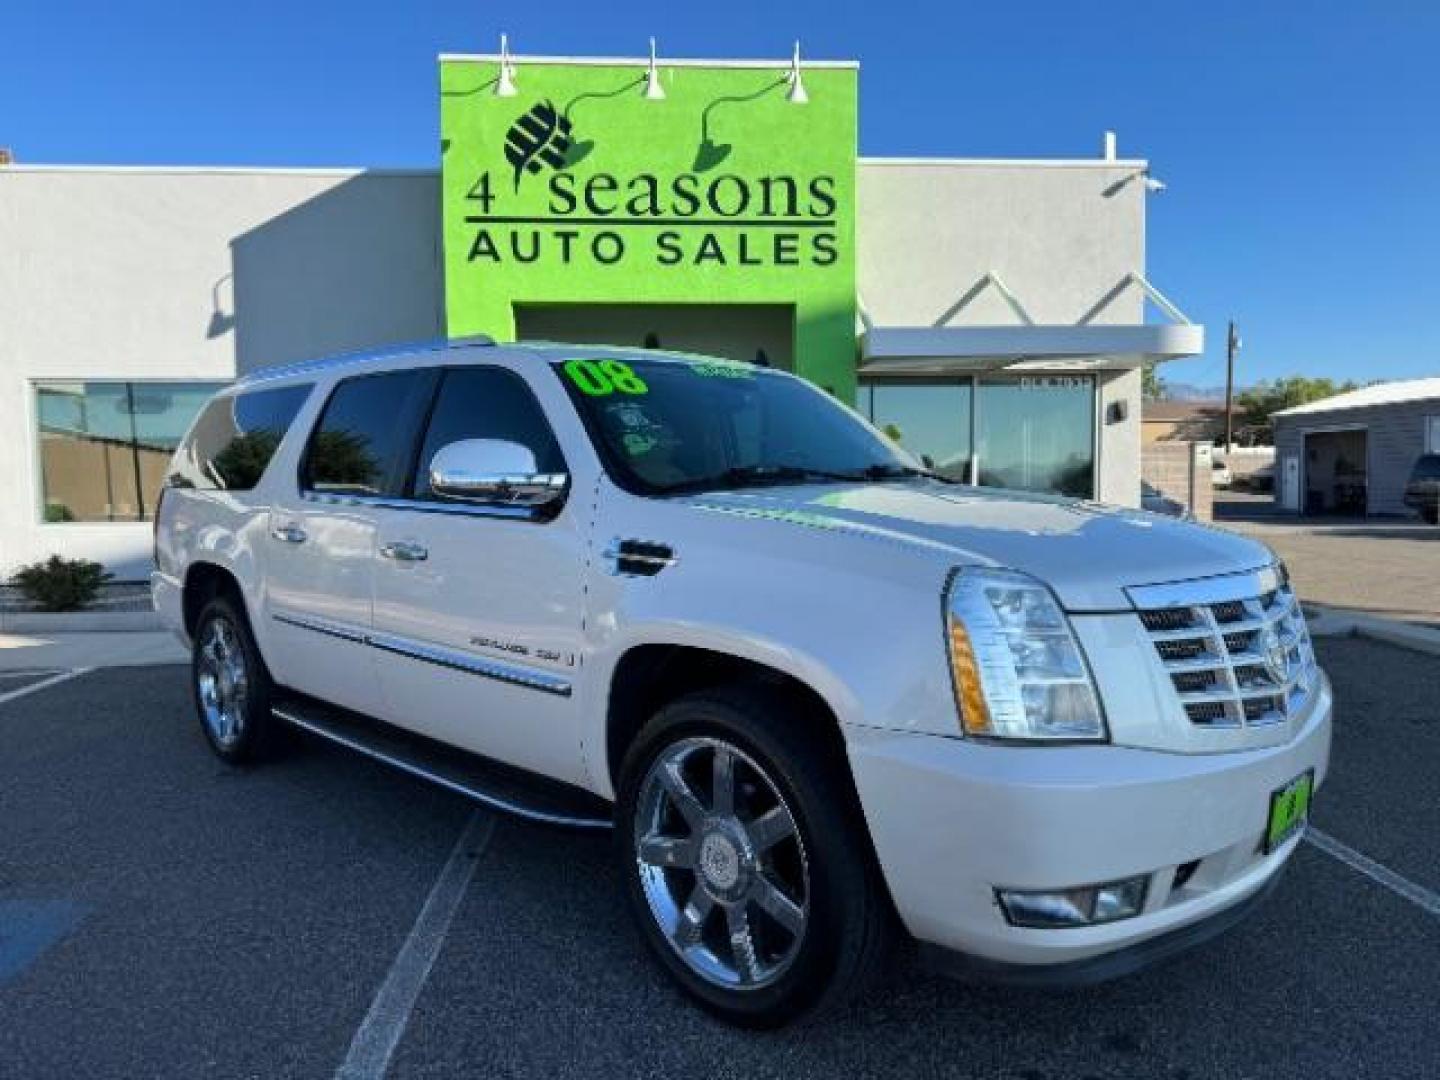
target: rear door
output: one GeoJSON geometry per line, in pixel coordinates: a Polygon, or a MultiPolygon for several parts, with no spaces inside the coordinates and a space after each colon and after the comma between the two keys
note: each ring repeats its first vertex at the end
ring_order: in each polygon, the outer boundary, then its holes
{"type": "Polygon", "coordinates": [[[563,505],[542,512],[516,507],[485,507],[442,500],[429,489],[429,463],[442,447],[463,439],[500,439],[528,447],[540,472],[565,473],[567,466],[551,426],[534,392],[520,374],[502,366],[478,365],[446,369],[415,452],[405,505],[387,507],[379,521],[374,583],[376,660],[389,721],[451,744],[563,780],[580,783],[583,773],[574,686],[579,668],[587,520],[584,502],[573,489],[563,505]]]}
{"type": "Polygon", "coordinates": [[[337,382],[305,447],[294,483],[285,485],[272,508],[264,543],[266,607],[274,673],[280,683],[327,701],[370,714],[378,712],[379,687],[368,636],[371,629],[377,517],[382,503],[403,485],[411,447],[434,376],[430,371],[412,369],[351,377],[337,382]]]}

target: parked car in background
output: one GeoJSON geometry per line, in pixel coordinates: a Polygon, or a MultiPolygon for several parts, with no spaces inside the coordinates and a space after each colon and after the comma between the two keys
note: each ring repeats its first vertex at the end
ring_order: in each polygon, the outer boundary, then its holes
{"type": "Polygon", "coordinates": [[[1232,475],[1230,470],[1224,462],[1218,459],[1212,459],[1212,487],[1219,489],[1229,488],[1232,483],[1232,475]]]}
{"type": "Polygon", "coordinates": [[[967,486],[935,475],[816,385],[752,364],[620,349],[455,342],[265,371],[239,381],[205,407],[176,453],[155,521],[155,607],[192,650],[191,682],[200,728],[220,759],[244,764],[276,750],[296,726],[511,812],[554,824],[615,830],[616,877],[654,959],[699,1003],[735,1023],[769,1027],[840,1004],[878,970],[898,932],[920,940],[936,961],[1001,978],[1072,983],[1117,975],[1213,936],[1269,893],[1298,844],[1329,762],[1332,698],[1284,566],[1258,541],[1089,501],[967,486]]]}
{"type": "Polygon", "coordinates": [[[1416,461],[1407,484],[1403,498],[1404,504],[1420,513],[1421,517],[1431,524],[1440,524],[1440,453],[1424,454],[1416,461]]]}
{"type": "Polygon", "coordinates": [[[1141,507],[1146,511],[1176,518],[1187,519],[1192,517],[1184,504],[1166,495],[1148,482],[1141,481],[1141,507]]]}
{"type": "Polygon", "coordinates": [[[1267,465],[1263,465],[1252,472],[1246,479],[1246,491],[1274,491],[1274,461],[1267,465]]]}

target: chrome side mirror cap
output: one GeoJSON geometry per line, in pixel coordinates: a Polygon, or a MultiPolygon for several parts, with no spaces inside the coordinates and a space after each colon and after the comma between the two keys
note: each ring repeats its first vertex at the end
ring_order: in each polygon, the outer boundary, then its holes
{"type": "Polygon", "coordinates": [[[555,504],[564,497],[568,484],[567,473],[539,473],[534,455],[527,447],[509,441],[486,439],[466,439],[446,445],[435,454],[429,466],[430,489],[439,498],[478,505],[541,508],[555,504]]]}

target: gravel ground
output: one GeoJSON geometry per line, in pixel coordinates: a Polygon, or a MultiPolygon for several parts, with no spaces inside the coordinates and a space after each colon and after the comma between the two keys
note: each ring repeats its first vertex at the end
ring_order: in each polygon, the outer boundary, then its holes
{"type": "Polygon", "coordinates": [[[1440,626],[1440,528],[1414,519],[1326,519],[1317,521],[1276,514],[1268,503],[1254,501],[1256,497],[1235,495],[1228,504],[1217,502],[1217,526],[1240,532],[1269,544],[1287,563],[1303,601],[1360,611],[1373,615],[1440,626]]]}

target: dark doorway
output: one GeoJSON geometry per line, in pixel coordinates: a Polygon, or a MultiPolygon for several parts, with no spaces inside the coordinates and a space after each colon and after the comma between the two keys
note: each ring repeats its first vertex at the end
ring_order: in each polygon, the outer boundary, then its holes
{"type": "Polygon", "coordinates": [[[1365,516],[1368,505],[1368,436],[1365,428],[1339,431],[1315,432],[1304,434],[1305,487],[1304,514],[1308,516],[1326,515],[1365,516]]]}

